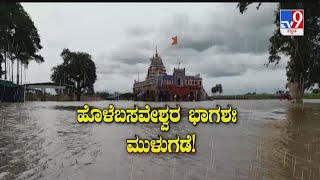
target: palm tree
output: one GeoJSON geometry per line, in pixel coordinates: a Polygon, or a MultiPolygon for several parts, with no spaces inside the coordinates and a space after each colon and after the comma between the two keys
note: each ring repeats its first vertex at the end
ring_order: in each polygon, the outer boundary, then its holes
{"type": "MultiPolygon", "coordinates": [[[[13,62],[16,61],[17,65],[17,84],[19,84],[19,68],[21,72],[23,64],[26,68],[32,59],[38,63],[44,62],[44,58],[36,53],[43,47],[40,44],[40,38],[36,28],[33,22],[30,17],[21,5],[20,3],[10,2],[1,2],[0,15],[0,53],[4,60],[5,64],[5,79],[7,79],[7,66],[8,62],[7,60],[11,61],[11,79],[13,82],[13,62]]],[[[2,67],[0,67],[0,71],[2,72],[2,67]]]]}

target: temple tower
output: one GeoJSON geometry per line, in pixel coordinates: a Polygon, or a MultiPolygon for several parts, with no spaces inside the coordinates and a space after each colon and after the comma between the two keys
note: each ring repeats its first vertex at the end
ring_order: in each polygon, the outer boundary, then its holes
{"type": "Polygon", "coordinates": [[[151,63],[148,69],[147,78],[148,79],[154,77],[159,74],[166,74],[166,70],[161,57],[159,56],[157,50],[157,46],[156,48],[156,54],[151,58],[150,59],[151,63]]]}
{"type": "Polygon", "coordinates": [[[181,69],[177,68],[179,69],[174,68],[173,77],[173,84],[174,84],[180,87],[185,85],[185,68],[181,69]]]}

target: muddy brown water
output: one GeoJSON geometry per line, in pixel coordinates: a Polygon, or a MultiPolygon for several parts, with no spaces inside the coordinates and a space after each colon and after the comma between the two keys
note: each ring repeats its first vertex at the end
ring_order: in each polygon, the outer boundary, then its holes
{"type": "MultiPolygon", "coordinates": [[[[8,104],[4,103],[0,104],[0,179],[25,179],[29,180],[38,179],[65,179],[83,180],[87,179],[128,180],[165,180],[196,180],[217,179],[221,180],[258,179],[289,179],[320,180],[320,100],[307,100],[302,104],[293,104],[287,101],[269,100],[218,100],[207,102],[186,102],[180,103],[184,114],[178,124],[170,124],[170,132],[160,132],[160,124],[109,124],[105,123],[95,124],[79,124],[76,119],[76,111],[77,107],[83,106],[84,102],[33,102],[8,104]],[[157,138],[159,134],[167,138],[173,137],[177,134],[183,136],[196,132],[196,154],[128,154],[126,150],[126,139],[134,139],[134,135],[138,135],[142,138],[157,138]],[[204,108],[209,109],[216,108],[216,103],[226,108],[229,103],[238,110],[238,124],[199,124],[195,127],[189,122],[185,112],[191,108],[204,108]]],[[[117,108],[133,108],[135,103],[141,107],[146,103],[126,101],[119,102],[105,101],[87,102],[92,107],[107,108],[110,103],[114,104],[117,108]]],[[[162,107],[166,104],[174,108],[176,103],[148,103],[152,107],[162,107]]]]}

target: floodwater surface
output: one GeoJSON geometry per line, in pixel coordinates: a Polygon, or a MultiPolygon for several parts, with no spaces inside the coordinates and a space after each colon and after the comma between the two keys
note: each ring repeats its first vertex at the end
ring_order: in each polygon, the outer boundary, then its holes
{"type": "MultiPolygon", "coordinates": [[[[288,179],[320,180],[320,101],[314,100],[307,100],[302,104],[295,104],[286,101],[270,100],[218,100],[207,102],[181,102],[182,117],[179,123],[171,123],[169,132],[161,132],[159,124],[119,124],[95,123],[81,124],[76,121],[76,108],[83,107],[84,102],[46,102],[4,103],[0,104],[0,179],[42,179],[103,180],[197,180],[215,179],[222,180],[257,179],[279,180],[288,179]],[[177,134],[183,137],[191,133],[196,133],[196,153],[192,154],[181,153],[177,154],[128,154],[126,148],[126,139],[134,139],[136,135],[144,139],[157,139],[159,134],[166,138],[174,138],[177,134]],[[188,121],[187,113],[189,108],[198,108],[215,109],[217,104],[224,108],[230,103],[238,112],[238,124],[199,124],[195,126],[188,121]]],[[[145,102],[117,101],[119,102],[101,101],[97,102],[86,102],[91,106],[106,109],[111,102],[117,108],[133,108],[134,104],[144,107],[145,102]]],[[[148,103],[153,107],[164,107],[165,103],[148,103]]],[[[171,107],[176,107],[176,102],[166,103],[171,107]]]]}

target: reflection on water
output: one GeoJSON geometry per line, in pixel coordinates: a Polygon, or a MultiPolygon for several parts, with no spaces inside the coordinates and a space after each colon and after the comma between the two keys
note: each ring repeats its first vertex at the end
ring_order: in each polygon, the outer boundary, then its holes
{"type": "MultiPolygon", "coordinates": [[[[320,179],[320,101],[306,102],[302,105],[273,100],[239,101],[187,102],[182,103],[182,120],[176,124],[171,123],[169,132],[160,132],[160,124],[79,124],[76,120],[76,108],[83,106],[83,102],[32,102],[23,104],[0,104],[0,179],[101,179],[132,180],[171,179],[178,180],[217,179],[306,179],[314,180],[320,179]],[[133,138],[137,135],[142,138],[157,138],[159,134],[166,138],[173,138],[176,134],[183,136],[193,133],[197,133],[196,146],[197,154],[127,154],[126,149],[126,139],[133,138]],[[195,126],[188,122],[187,113],[188,108],[215,108],[217,103],[226,108],[229,103],[238,110],[238,124],[225,124],[211,125],[199,124],[195,126]]],[[[114,102],[103,101],[99,102],[89,102],[88,105],[106,109],[110,103],[114,103],[115,107],[132,108],[135,103],[141,107],[146,105],[142,102],[114,102]]],[[[164,107],[165,103],[149,103],[153,107],[164,107]]],[[[175,107],[176,103],[168,103],[170,107],[175,107]]]]}

